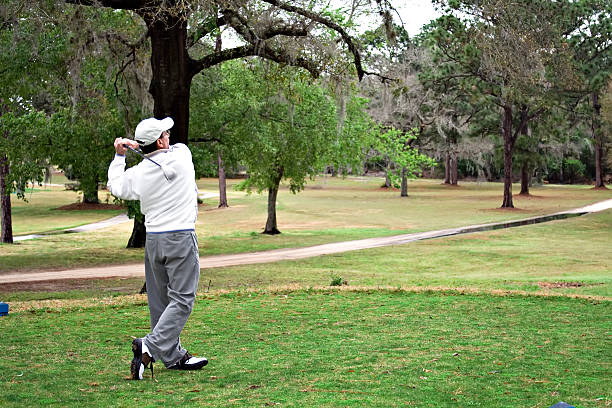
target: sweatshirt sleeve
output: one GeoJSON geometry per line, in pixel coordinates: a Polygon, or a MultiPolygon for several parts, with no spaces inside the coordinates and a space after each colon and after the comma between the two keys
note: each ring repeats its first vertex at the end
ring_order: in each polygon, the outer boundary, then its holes
{"type": "Polygon", "coordinates": [[[115,157],[111,163],[108,170],[108,177],[107,188],[114,196],[126,200],[140,200],[139,194],[135,190],[135,172],[133,167],[125,171],[126,162],[125,161],[125,156],[115,155],[115,157]]]}

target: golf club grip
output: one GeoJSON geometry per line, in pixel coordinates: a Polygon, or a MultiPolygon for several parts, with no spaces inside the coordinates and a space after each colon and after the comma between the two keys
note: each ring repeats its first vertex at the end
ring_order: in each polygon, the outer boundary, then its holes
{"type": "Polygon", "coordinates": [[[126,144],[123,144],[122,146],[127,149],[139,155],[144,158],[145,158],[143,154],[139,151],[126,144]]]}
{"type": "Polygon", "coordinates": [[[166,174],[161,165],[149,157],[148,157],[140,151],[137,150],[133,148],[126,144],[123,144],[123,148],[124,147],[131,151],[135,153],[142,158],[151,162],[160,168],[164,172],[164,176],[167,178],[166,174]]]}

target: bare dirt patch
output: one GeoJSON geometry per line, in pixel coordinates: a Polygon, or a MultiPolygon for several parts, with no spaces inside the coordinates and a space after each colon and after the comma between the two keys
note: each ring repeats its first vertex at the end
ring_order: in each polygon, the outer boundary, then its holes
{"type": "Polygon", "coordinates": [[[498,207],[499,208],[483,209],[478,211],[493,212],[517,212],[515,213],[529,212],[529,211],[524,209],[513,207],[515,208],[511,208],[507,207],[506,208],[498,207]]]}
{"type": "Polygon", "coordinates": [[[555,197],[541,196],[530,194],[520,194],[513,196],[520,199],[548,199],[553,198],[555,197]]]}
{"type": "Polygon", "coordinates": [[[581,282],[538,282],[538,286],[544,289],[550,289],[571,288],[576,288],[580,287],[585,286],[585,284],[581,282]]]}
{"type": "Polygon", "coordinates": [[[55,210],[74,210],[78,211],[87,210],[122,210],[126,208],[120,205],[100,203],[99,204],[91,203],[75,203],[56,208],[55,210]]]}

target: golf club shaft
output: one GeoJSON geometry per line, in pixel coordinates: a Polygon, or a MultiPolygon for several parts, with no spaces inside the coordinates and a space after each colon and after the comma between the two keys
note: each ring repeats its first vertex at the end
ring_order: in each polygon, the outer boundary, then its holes
{"type": "Polygon", "coordinates": [[[139,151],[133,148],[126,144],[123,144],[123,148],[124,147],[135,153],[144,159],[151,161],[153,163],[161,168],[162,166],[158,163],[152,159],[148,157],[139,151]]]}
{"type": "Polygon", "coordinates": [[[166,172],[162,166],[158,163],[152,159],[148,157],[141,152],[133,148],[126,144],[123,144],[124,147],[135,153],[144,159],[149,160],[160,168],[163,174],[167,181],[170,181],[170,179],[166,173],[166,172]]]}

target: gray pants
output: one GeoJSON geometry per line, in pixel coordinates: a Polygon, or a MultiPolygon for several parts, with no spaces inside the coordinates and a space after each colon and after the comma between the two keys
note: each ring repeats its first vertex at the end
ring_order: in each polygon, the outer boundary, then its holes
{"type": "Polygon", "coordinates": [[[155,360],[160,360],[168,367],[174,365],[185,355],[186,351],[181,345],[179,336],[191,313],[195,299],[200,274],[197,239],[194,231],[180,231],[155,234],[148,233],[146,238],[145,253],[145,266],[146,282],[151,325],[151,332],[145,338],[145,343],[155,360]]]}

